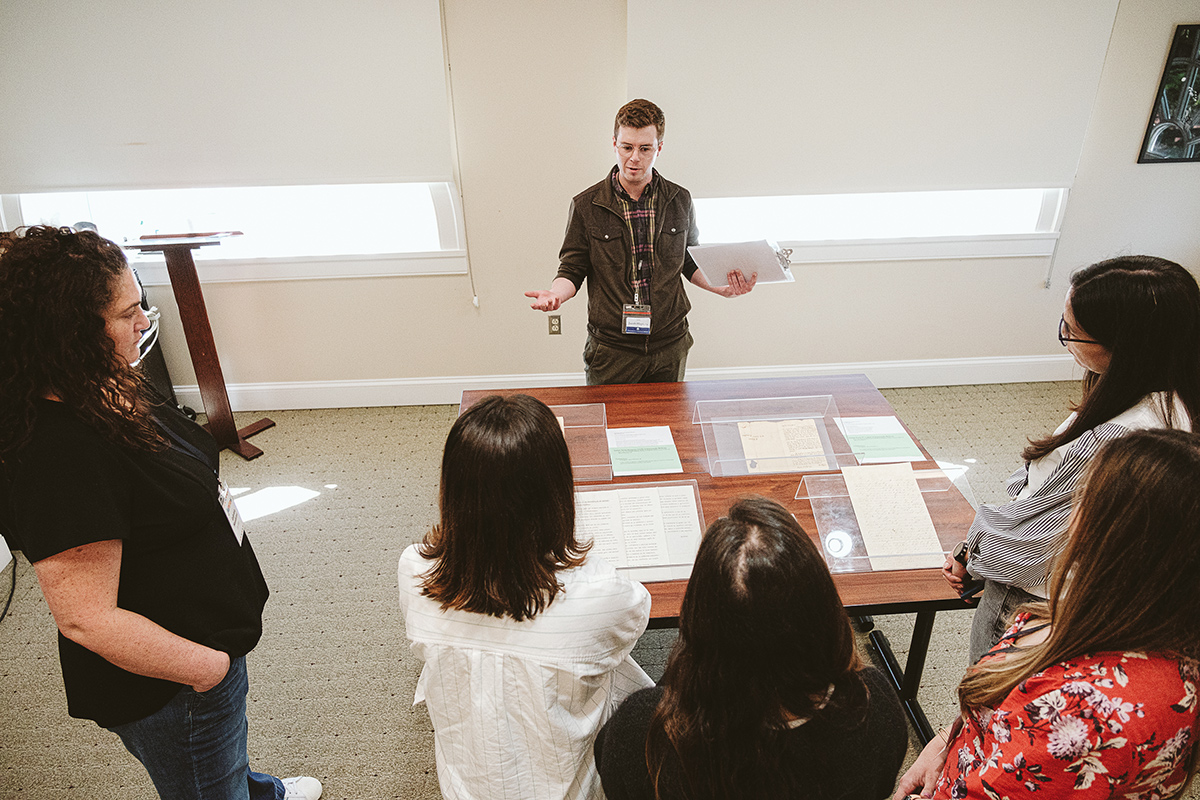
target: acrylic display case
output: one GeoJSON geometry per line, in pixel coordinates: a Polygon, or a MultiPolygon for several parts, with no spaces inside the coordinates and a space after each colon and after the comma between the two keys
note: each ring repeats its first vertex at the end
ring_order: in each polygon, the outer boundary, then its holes
{"type": "Polygon", "coordinates": [[[694,407],[693,424],[701,426],[706,452],[709,473],[714,477],[758,474],[824,472],[859,463],[836,425],[838,410],[831,394],[803,397],[752,398],[735,400],[698,401],[694,407]]]}
{"type": "Polygon", "coordinates": [[[612,480],[612,468],[608,445],[606,407],[602,402],[597,404],[554,405],[549,408],[561,421],[571,459],[574,482],[602,482],[612,480]]]}
{"type": "MultiPolygon", "coordinates": [[[[865,572],[935,567],[939,568],[944,564],[945,553],[940,546],[922,551],[883,555],[869,553],[864,542],[844,478],[840,472],[831,474],[805,475],[802,479],[795,498],[811,502],[823,553],[831,572],[865,572]]],[[[951,478],[940,469],[912,471],[924,499],[931,493],[947,492],[955,488],[951,478]]]]}

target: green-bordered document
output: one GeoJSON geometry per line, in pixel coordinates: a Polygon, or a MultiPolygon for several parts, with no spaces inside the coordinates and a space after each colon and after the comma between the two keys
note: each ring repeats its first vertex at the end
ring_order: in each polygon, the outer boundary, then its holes
{"type": "Polygon", "coordinates": [[[682,473],[682,466],[668,425],[630,428],[608,428],[607,433],[610,456],[614,477],[619,476],[682,473]]]}
{"type": "Polygon", "coordinates": [[[905,430],[896,416],[865,416],[861,417],[842,417],[835,420],[861,465],[862,464],[926,460],[919,448],[905,430]]]}

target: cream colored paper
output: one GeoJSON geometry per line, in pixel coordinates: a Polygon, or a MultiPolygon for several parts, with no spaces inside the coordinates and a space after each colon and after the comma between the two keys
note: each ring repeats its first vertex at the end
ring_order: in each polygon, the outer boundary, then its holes
{"type": "Polygon", "coordinates": [[[768,420],[738,422],[738,427],[744,457],[749,473],[796,472],[830,469],[814,419],[776,421],[768,420]]]}
{"type": "Polygon", "coordinates": [[[911,569],[942,566],[944,559],[939,540],[910,464],[897,464],[844,467],[842,473],[858,523],[861,537],[874,570],[911,569]]]}
{"type": "Polygon", "coordinates": [[[585,491],[576,492],[576,535],[581,542],[593,541],[592,553],[603,558],[615,567],[651,567],[692,562],[701,534],[694,490],[691,485],[585,491]]]}

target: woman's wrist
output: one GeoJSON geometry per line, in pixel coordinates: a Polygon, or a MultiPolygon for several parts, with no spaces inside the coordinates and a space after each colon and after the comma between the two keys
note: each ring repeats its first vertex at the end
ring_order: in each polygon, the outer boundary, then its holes
{"type": "Polygon", "coordinates": [[[191,684],[194,691],[201,692],[209,691],[221,682],[227,674],[231,663],[229,655],[222,651],[206,648],[207,652],[204,660],[203,679],[191,684]]]}

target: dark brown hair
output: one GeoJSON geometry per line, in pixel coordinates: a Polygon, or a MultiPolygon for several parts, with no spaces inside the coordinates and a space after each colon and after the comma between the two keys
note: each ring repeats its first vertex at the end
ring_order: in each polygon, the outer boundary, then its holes
{"type": "Polygon", "coordinates": [[[679,637],[663,675],[664,692],[649,725],[645,756],[657,797],[666,760],[676,760],[688,785],[688,798],[759,798],[796,796],[789,771],[779,764],[788,719],[833,714],[856,716],[866,711],[866,693],[850,623],[821,554],[790,513],[780,505],[761,496],[737,500],[726,515],[710,525],[700,545],[681,608],[679,637]],[[836,688],[828,704],[820,708],[832,683],[836,688]]]}
{"type": "MultiPolygon", "coordinates": [[[[1054,563],[1048,604],[1031,607],[1036,616],[1053,622],[1047,641],[1015,652],[1005,659],[983,661],[967,673],[958,688],[961,708],[996,707],[1021,681],[1053,665],[1088,653],[1109,652],[1167,653],[1194,659],[1200,656],[1200,486],[1200,435],[1174,430],[1142,430],[1108,442],[1096,454],[1076,498],[1065,550],[1054,563]]],[[[1188,775],[1195,776],[1200,746],[1193,746],[1188,775]]],[[[1191,742],[1200,732],[1199,721],[1191,742]]]]}
{"type": "Polygon", "coordinates": [[[574,486],[567,446],[555,416],[545,403],[520,393],[509,397],[488,396],[463,413],[451,428],[443,454],[439,503],[441,522],[427,534],[418,552],[435,562],[423,582],[423,593],[447,608],[521,620],[532,618],[545,609],[560,589],[556,572],[581,564],[590,545],[581,545],[575,538],[574,486]]]}
{"type": "Polygon", "coordinates": [[[153,449],[159,442],[147,410],[145,385],[140,372],[116,357],[114,345],[106,330],[104,313],[114,297],[120,281],[129,268],[122,248],[92,232],[36,225],[0,236],[0,388],[0,459],[12,458],[28,440],[36,417],[36,401],[48,394],[55,395],[107,440],[130,448],[153,449]]]}
{"type": "Polygon", "coordinates": [[[1158,391],[1168,394],[1161,412],[1170,427],[1177,426],[1171,394],[1178,398],[1194,422],[1200,418],[1200,290],[1194,277],[1179,264],[1154,256],[1136,255],[1103,260],[1073,274],[1068,299],[1076,321],[1083,331],[1111,353],[1111,362],[1103,374],[1088,371],[1083,380],[1083,396],[1072,423],[1060,433],[1032,440],[1022,453],[1024,460],[1036,460],[1136,405],[1145,396],[1158,391]]]}
{"type": "Polygon", "coordinates": [[[615,118],[613,135],[616,137],[620,127],[639,129],[653,125],[656,129],[657,139],[661,143],[664,137],[665,129],[665,118],[663,113],[657,105],[645,99],[636,99],[627,103],[619,109],[615,118]]]}

